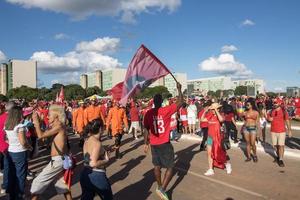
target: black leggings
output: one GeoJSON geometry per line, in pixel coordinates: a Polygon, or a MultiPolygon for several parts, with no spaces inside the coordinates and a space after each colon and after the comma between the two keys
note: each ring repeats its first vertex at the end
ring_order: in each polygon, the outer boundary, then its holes
{"type": "Polygon", "coordinates": [[[237,131],[236,127],[232,121],[228,122],[230,121],[225,121],[226,131],[226,137],[229,138],[229,137],[233,140],[237,140],[237,131]]]}

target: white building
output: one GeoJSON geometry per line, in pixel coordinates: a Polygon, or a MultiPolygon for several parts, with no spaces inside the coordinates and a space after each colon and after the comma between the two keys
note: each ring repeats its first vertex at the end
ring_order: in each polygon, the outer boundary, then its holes
{"type": "Polygon", "coordinates": [[[37,62],[32,60],[24,61],[26,60],[10,60],[7,64],[5,63],[1,65],[1,79],[0,84],[1,92],[2,94],[6,94],[10,89],[19,87],[24,86],[35,88],[37,87],[37,62]]]}

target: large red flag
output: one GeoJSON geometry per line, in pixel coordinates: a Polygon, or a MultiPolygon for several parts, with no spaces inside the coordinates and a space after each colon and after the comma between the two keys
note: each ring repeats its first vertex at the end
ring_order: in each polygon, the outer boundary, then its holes
{"type": "Polygon", "coordinates": [[[119,82],[121,83],[116,84],[112,89],[107,91],[107,94],[112,96],[112,98],[118,101],[121,99],[122,95],[123,86],[123,82],[119,82]]]}
{"type": "Polygon", "coordinates": [[[137,50],[137,51],[130,64],[128,68],[123,86],[122,93],[122,97],[120,101],[121,104],[124,105],[127,103],[128,98],[132,97],[150,85],[155,81],[164,76],[170,73],[170,72],[164,64],[148,49],[143,45],[137,50]]]}

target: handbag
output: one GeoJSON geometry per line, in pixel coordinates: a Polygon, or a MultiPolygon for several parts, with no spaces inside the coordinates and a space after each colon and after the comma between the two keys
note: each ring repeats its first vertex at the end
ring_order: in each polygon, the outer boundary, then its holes
{"type": "Polygon", "coordinates": [[[62,151],[61,152],[55,143],[53,139],[53,142],[54,146],[58,153],[62,158],[63,162],[63,167],[65,170],[74,169],[76,166],[76,162],[75,158],[72,154],[68,153],[70,154],[63,154],[62,151]]]}

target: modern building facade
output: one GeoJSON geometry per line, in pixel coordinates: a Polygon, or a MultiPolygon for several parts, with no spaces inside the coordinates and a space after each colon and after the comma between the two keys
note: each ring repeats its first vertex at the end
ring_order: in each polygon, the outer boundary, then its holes
{"type": "MultiPolygon", "coordinates": [[[[173,77],[170,74],[164,77],[163,78],[163,86],[165,86],[172,95],[173,96],[177,96],[178,94],[176,82],[173,77]]],[[[185,91],[187,88],[187,74],[185,73],[175,73],[173,74],[176,79],[182,86],[182,91],[185,91]]]]}
{"type": "Polygon", "coordinates": [[[300,88],[298,87],[287,87],[286,90],[287,96],[290,97],[295,97],[300,96],[300,88]]]}
{"type": "Polygon", "coordinates": [[[231,89],[231,84],[232,82],[230,77],[222,76],[218,77],[214,77],[197,79],[189,80],[187,81],[188,87],[188,93],[191,94],[199,94],[206,95],[208,91],[214,91],[214,92],[218,90],[226,90],[231,89]]]}
{"type": "Polygon", "coordinates": [[[80,84],[82,88],[87,89],[88,85],[88,79],[86,74],[82,74],[80,77],[80,84]]]}
{"type": "Polygon", "coordinates": [[[231,77],[221,76],[219,77],[215,77],[205,78],[190,80],[187,81],[188,86],[188,94],[201,95],[206,95],[208,91],[212,91],[216,92],[218,90],[228,90],[230,89],[235,90],[236,87],[241,86],[247,86],[248,88],[248,95],[250,96],[254,96],[258,93],[263,93],[265,89],[265,85],[264,80],[259,79],[239,80],[234,80],[233,81],[231,77]]]}
{"type": "Polygon", "coordinates": [[[126,69],[122,68],[111,68],[113,69],[102,70],[98,70],[94,72],[85,74],[82,74],[80,77],[80,85],[85,89],[89,87],[93,87],[96,86],[103,90],[104,91],[111,89],[113,86],[120,82],[124,80],[126,73],[126,69]]]}
{"type": "Polygon", "coordinates": [[[5,95],[10,89],[19,87],[23,86],[27,86],[32,88],[36,88],[37,86],[37,62],[35,61],[30,60],[26,61],[22,60],[8,60],[10,61],[6,64],[2,64],[1,67],[1,79],[0,85],[1,91],[1,93],[5,95]]]}

